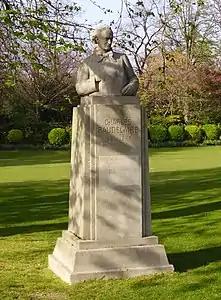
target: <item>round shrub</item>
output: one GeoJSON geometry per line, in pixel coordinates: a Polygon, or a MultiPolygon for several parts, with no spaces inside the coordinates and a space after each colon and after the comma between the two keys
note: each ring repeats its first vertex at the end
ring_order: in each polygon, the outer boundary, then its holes
{"type": "Polygon", "coordinates": [[[167,130],[164,126],[160,125],[152,125],[149,127],[149,131],[150,139],[152,142],[162,142],[166,140],[168,135],[167,130]]]}
{"type": "Polygon", "coordinates": [[[67,134],[65,130],[66,129],[60,128],[55,128],[53,129],[49,132],[48,137],[49,142],[51,145],[60,146],[65,144],[67,136],[67,134]]]}
{"type": "Polygon", "coordinates": [[[218,135],[219,131],[218,126],[215,124],[205,124],[203,127],[203,131],[205,132],[206,138],[210,140],[214,140],[218,139],[218,135]]]}
{"type": "Polygon", "coordinates": [[[12,129],[8,132],[7,139],[9,142],[10,143],[16,144],[20,143],[23,139],[24,135],[23,137],[23,132],[21,130],[17,129],[12,129]]]}
{"type": "Polygon", "coordinates": [[[173,125],[169,126],[168,130],[170,139],[173,141],[183,141],[184,139],[184,131],[183,126],[179,125],[173,125]]]}
{"type": "Polygon", "coordinates": [[[199,142],[201,141],[203,137],[203,133],[201,128],[196,125],[189,125],[185,126],[185,131],[187,139],[193,140],[194,141],[199,142]]]}

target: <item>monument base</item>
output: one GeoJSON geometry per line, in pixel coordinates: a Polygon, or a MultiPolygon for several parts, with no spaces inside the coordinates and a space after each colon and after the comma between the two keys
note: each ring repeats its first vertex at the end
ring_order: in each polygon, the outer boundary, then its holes
{"type": "Polygon", "coordinates": [[[49,256],[49,268],[64,281],[70,284],[70,285],[81,281],[93,279],[125,278],[164,272],[170,272],[174,270],[173,266],[169,264],[164,247],[164,246],[158,244],[158,238],[154,236],[139,239],[120,239],[114,242],[108,241],[100,241],[84,240],[78,239],[75,235],[68,231],[64,231],[61,238],[58,238],[53,254],[49,256]]]}

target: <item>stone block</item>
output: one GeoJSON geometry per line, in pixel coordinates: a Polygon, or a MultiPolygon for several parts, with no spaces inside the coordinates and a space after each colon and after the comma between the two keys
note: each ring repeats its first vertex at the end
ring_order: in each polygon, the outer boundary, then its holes
{"type": "Polygon", "coordinates": [[[69,221],[68,228],[57,241],[53,254],[49,256],[49,267],[65,281],[71,284],[80,280],[92,279],[104,277],[127,277],[158,272],[172,271],[173,267],[169,265],[164,247],[158,244],[158,237],[152,236],[151,223],[151,213],[147,134],[145,108],[139,105],[137,97],[112,96],[108,97],[90,97],[81,98],[81,105],[73,109],[71,168],[69,203],[69,221]]]}
{"type": "Polygon", "coordinates": [[[143,240],[125,241],[121,245],[121,243],[112,242],[100,243],[96,241],[82,241],[73,236],[73,239],[67,236],[71,234],[70,233],[62,235],[64,236],[58,239],[54,250],[53,254],[49,256],[49,268],[58,276],[67,283],[72,284],[80,281],[92,279],[123,278],[131,277],[148,274],[173,271],[173,266],[169,264],[167,258],[165,250],[163,246],[156,243],[156,237],[149,237],[143,240]],[[87,242],[89,247],[86,246],[87,242]]]}

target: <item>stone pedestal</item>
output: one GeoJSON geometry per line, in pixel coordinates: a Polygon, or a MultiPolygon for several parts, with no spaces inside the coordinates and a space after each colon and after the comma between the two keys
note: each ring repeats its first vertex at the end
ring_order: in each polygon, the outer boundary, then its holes
{"type": "Polygon", "coordinates": [[[68,228],[57,241],[53,254],[49,256],[49,268],[62,279],[70,284],[87,279],[118,277],[128,277],[159,272],[173,271],[173,266],[169,265],[165,251],[163,246],[158,244],[158,238],[151,235],[151,216],[149,182],[149,172],[147,150],[147,139],[145,109],[140,106],[138,98],[118,96],[112,97],[90,97],[81,98],[81,106],[73,109],[72,143],[70,193],[69,198],[69,224],[68,228]]]}

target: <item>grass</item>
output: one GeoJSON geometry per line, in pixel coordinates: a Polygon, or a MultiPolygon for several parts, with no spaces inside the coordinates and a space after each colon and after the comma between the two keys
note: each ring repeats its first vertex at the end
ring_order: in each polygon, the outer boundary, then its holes
{"type": "Polygon", "coordinates": [[[172,274],[160,275],[122,280],[92,281],[69,286],[56,277],[47,267],[47,257],[53,250],[56,239],[60,236],[61,230],[67,228],[68,195],[69,183],[69,167],[70,153],[63,151],[44,151],[0,152],[0,218],[1,222],[0,233],[0,299],[60,299],[98,300],[107,299],[151,299],[156,300],[179,299],[220,299],[221,287],[221,147],[206,147],[200,148],[151,149],[150,156],[153,233],[159,236],[160,242],[164,244],[170,261],[175,266],[176,272],[172,274]]]}

